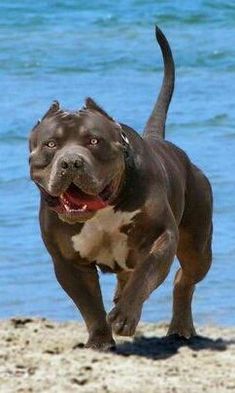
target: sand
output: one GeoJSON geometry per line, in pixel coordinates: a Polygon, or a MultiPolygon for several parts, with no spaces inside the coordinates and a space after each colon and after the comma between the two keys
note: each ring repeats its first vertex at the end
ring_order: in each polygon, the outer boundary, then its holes
{"type": "Polygon", "coordinates": [[[113,353],[101,353],[83,347],[87,337],[86,329],[83,324],[74,322],[58,323],[44,319],[17,318],[0,322],[0,393],[17,392],[59,392],[120,393],[124,392],[159,393],[179,392],[184,393],[217,392],[235,392],[235,328],[204,327],[198,328],[199,337],[189,340],[170,338],[164,338],[167,328],[166,324],[140,324],[135,338],[117,338],[117,351],[113,353]]]}

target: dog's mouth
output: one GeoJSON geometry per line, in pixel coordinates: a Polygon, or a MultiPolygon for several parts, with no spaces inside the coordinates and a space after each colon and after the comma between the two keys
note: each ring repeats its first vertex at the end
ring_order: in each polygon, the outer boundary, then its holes
{"type": "Polygon", "coordinates": [[[111,187],[107,186],[101,193],[96,196],[90,195],[84,192],[74,184],[72,183],[69,187],[59,198],[61,203],[67,212],[80,212],[95,211],[103,208],[108,205],[109,197],[111,193],[111,187]]]}
{"type": "Polygon", "coordinates": [[[64,214],[73,216],[78,215],[82,215],[87,213],[91,213],[104,208],[108,205],[113,192],[112,184],[110,184],[104,188],[102,192],[97,195],[89,195],[83,191],[73,183],[67,188],[67,190],[57,197],[51,195],[46,191],[40,187],[45,200],[51,209],[55,211],[59,214],[64,214]]]}

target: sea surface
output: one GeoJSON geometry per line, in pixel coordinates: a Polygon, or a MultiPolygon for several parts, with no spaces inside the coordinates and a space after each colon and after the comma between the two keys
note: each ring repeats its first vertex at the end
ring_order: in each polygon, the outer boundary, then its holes
{"type": "MultiPolygon", "coordinates": [[[[161,84],[163,67],[159,48],[155,42],[154,25],[158,24],[169,38],[176,64],[176,86],[167,122],[167,139],[182,147],[196,164],[205,171],[211,181],[214,193],[214,215],[213,266],[205,279],[198,285],[194,295],[193,310],[196,324],[214,323],[224,325],[235,325],[235,143],[235,2],[231,0],[179,1],[121,0],[114,2],[103,0],[92,0],[88,2],[76,0],[44,0],[37,2],[29,0],[0,1],[0,199],[0,319],[19,315],[42,316],[57,320],[82,319],[71,301],[59,286],[54,276],[51,260],[41,241],[37,217],[39,200],[38,191],[29,179],[28,160],[28,136],[31,128],[44,113],[54,99],[58,99],[64,107],[74,110],[82,106],[85,97],[91,96],[119,121],[126,123],[141,132],[149,115],[161,84]]],[[[178,262],[175,261],[168,279],[150,298],[145,304],[142,319],[146,321],[169,321],[171,315],[172,283],[178,262]]],[[[111,275],[100,275],[106,307],[111,308],[115,277],[111,275]]]]}

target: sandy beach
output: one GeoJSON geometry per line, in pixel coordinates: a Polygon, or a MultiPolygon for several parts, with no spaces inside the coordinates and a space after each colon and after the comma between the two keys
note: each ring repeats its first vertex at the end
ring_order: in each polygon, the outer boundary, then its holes
{"type": "Polygon", "coordinates": [[[60,392],[115,393],[128,392],[163,393],[178,392],[185,393],[214,392],[218,393],[235,391],[234,365],[235,361],[235,328],[222,328],[209,326],[197,329],[199,337],[186,341],[182,339],[168,338],[164,337],[167,328],[166,324],[140,324],[135,338],[117,338],[117,350],[113,353],[101,353],[83,348],[87,335],[84,325],[74,322],[57,323],[44,319],[17,318],[0,322],[1,337],[0,354],[0,391],[5,393],[12,392],[28,393],[33,392],[60,392]]]}

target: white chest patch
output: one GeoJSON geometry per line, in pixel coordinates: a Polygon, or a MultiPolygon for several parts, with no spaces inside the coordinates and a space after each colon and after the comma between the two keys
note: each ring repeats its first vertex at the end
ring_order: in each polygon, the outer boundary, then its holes
{"type": "Polygon", "coordinates": [[[113,207],[109,206],[97,212],[96,215],[85,223],[80,233],[76,235],[72,236],[73,248],[80,253],[81,257],[92,261],[96,260],[98,263],[106,265],[114,269],[115,262],[124,269],[127,270],[126,261],[129,251],[127,242],[128,236],[119,230],[124,226],[131,223],[133,219],[139,211],[139,210],[132,212],[114,212],[113,207]]]}

